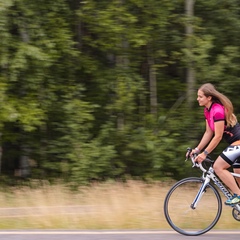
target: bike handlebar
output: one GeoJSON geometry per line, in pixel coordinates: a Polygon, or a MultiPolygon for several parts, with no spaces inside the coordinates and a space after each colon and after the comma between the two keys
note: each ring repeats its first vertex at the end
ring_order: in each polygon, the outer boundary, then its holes
{"type": "MultiPolygon", "coordinates": [[[[190,158],[192,162],[193,166],[191,167],[197,167],[201,169],[201,171],[205,172],[204,173],[208,171],[202,166],[202,163],[199,163],[195,162],[195,157],[196,159],[197,154],[193,154],[192,156],[190,155],[192,151],[192,149],[191,148],[187,148],[187,156],[186,160],[188,160],[190,158]]],[[[212,164],[215,162],[207,156],[205,160],[203,161],[210,162],[212,164]]]]}

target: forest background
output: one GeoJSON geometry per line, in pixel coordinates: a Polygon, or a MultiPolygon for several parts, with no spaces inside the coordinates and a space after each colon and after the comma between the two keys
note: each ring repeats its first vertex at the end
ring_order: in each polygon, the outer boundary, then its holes
{"type": "MultiPolygon", "coordinates": [[[[202,83],[211,82],[232,100],[237,116],[240,112],[240,98],[239,94],[240,74],[240,2],[236,0],[133,0],[36,0],[0,0],[0,107],[1,156],[0,169],[2,178],[25,177],[45,179],[62,179],[78,184],[115,179],[163,180],[167,178],[179,179],[191,173],[191,167],[187,168],[184,160],[187,146],[195,147],[203,132],[205,125],[202,108],[198,106],[196,99],[197,89],[202,83]]],[[[220,152],[216,149],[214,155],[220,152]]]]}

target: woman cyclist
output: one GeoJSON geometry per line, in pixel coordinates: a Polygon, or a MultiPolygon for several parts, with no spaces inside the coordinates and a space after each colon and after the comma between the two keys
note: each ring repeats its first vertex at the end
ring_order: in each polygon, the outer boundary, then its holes
{"type": "Polygon", "coordinates": [[[220,142],[223,137],[229,145],[220,155],[216,160],[213,167],[216,173],[219,177],[231,190],[234,193],[232,197],[225,202],[226,205],[231,205],[235,204],[240,203],[240,179],[238,179],[238,186],[234,178],[227,169],[232,166],[235,173],[240,173],[240,126],[238,122],[236,117],[233,112],[233,106],[230,100],[224,95],[215,89],[215,87],[210,83],[203,84],[198,90],[197,99],[199,106],[204,106],[204,113],[206,121],[206,129],[204,134],[201,140],[197,146],[192,152],[191,154],[198,154],[195,160],[196,162],[200,163],[205,160],[206,156],[214,150],[220,142]]]}

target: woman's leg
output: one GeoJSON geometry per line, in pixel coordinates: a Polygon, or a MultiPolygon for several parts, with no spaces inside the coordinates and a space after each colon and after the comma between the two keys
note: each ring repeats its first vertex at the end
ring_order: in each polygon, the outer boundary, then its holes
{"type": "Polygon", "coordinates": [[[213,167],[216,173],[223,182],[230,188],[232,192],[238,195],[240,195],[240,190],[236,183],[235,179],[227,169],[231,166],[223,159],[223,158],[219,156],[215,162],[213,167]]]}

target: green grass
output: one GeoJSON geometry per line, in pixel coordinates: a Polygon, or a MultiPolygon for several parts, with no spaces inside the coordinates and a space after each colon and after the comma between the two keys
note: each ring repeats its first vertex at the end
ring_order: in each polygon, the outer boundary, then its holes
{"type": "MultiPolygon", "coordinates": [[[[76,192],[72,192],[68,188],[61,184],[52,186],[47,184],[37,188],[24,187],[10,188],[4,191],[2,190],[0,196],[0,229],[170,229],[164,217],[163,210],[163,202],[166,194],[172,183],[156,183],[148,184],[136,181],[130,181],[126,183],[116,183],[94,184],[88,187],[82,187],[76,192]]],[[[239,222],[233,219],[230,207],[223,207],[223,213],[220,220],[215,227],[217,229],[239,229],[239,222]]]]}

